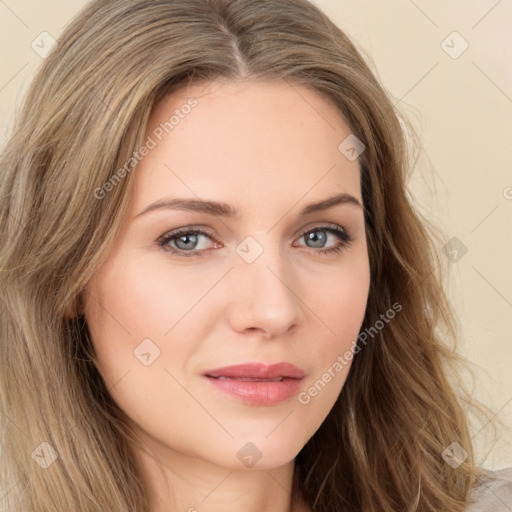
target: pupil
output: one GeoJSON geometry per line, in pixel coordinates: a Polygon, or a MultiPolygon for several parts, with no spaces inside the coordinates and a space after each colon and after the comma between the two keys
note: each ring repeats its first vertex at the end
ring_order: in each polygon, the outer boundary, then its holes
{"type": "Polygon", "coordinates": [[[314,247],[321,247],[325,241],[326,234],[323,232],[313,232],[309,233],[309,240],[318,244],[318,243],[320,244],[314,247]],[[318,237],[317,233],[321,233],[320,237],[319,235],[318,237]]]}
{"type": "MultiPolygon", "coordinates": [[[[190,242],[190,239],[196,237],[196,235],[181,235],[176,241],[177,245],[179,246],[179,243],[183,241],[183,239],[186,239],[190,242]]],[[[184,246],[179,248],[185,248],[185,249],[190,247],[190,243],[187,244],[185,241],[184,246]]],[[[192,244],[193,245],[195,241],[193,241],[192,244]]]]}

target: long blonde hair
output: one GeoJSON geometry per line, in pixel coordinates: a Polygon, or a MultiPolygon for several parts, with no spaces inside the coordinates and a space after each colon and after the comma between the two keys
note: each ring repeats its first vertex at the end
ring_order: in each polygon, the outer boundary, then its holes
{"type": "Polygon", "coordinates": [[[64,32],[34,79],[1,158],[0,261],[0,371],[1,471],[5,509],[10,512],[75,511],[147,511],[147,488],[130,451],[124,418],[97,371],[87,326],[81,311],[85,285],[104,260],[122,220],[133,181],[129,172],[100,200],[95,192],[119,171],[143,143],[149,112],[159,100],[186,84],[224,77],[235,79],[284,80],[312,88],[330,100],[366,148],[359,158],[371,272],[371,285],[363,329],[372,327],[395,301],[403,308],[355,357],[344,388],[327,419],[296,457],[296,488],[315,512],[358,510],[366,512],[425,511],[462,512],[477,471],[466,415],[447,375],[458,359],[450,345],[458,334],[455,321],[442,287],[442,264],[435,249],[442,239],[412,207],[405,188],[412,161],[398,111],[348,37],[317,8],[304,0],[96,0],[87,5],[64,32]],[[455,441],[467,452],[467,458],[457,469],[446,463],[441,453],[455,441]]]}

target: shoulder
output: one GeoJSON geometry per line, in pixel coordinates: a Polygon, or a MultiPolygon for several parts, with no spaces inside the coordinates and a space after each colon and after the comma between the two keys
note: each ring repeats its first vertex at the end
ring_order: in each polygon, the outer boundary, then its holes
{"type": "Polygon", "coordinates": [[[475,485],[469,497],[468,507],[466,508],[466,512],[508,512],[512,511],[512,467],[508,467],[497,471],[485,471],[483,475],[478,477],[475,485]]]}

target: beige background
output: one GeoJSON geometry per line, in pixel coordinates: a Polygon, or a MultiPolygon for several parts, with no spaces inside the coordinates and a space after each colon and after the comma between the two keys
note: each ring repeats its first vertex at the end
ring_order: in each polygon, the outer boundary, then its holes
{"type": "MultiPolygon", "coordinates": [[[[474,363],[477,379],[474,389],[475,396],[489,404],[498,417],[512,429],[512,153],[512,4],[511,0],[386,0],[316,0],[317,4],[349,35],[363,52],[382,83],[399,103],[399,108],[411,119],[423,142],[424,152],[415,169],[411,189],[418,199],[418,204],[450,238],[456,236],[467,248],[467,252],[458,262],[450,263],[452,274],[451,296],[461,321],[461,351],[474,363]]],[[[86,2],[82,0],[0,0],[0,141],[3,145],[17,105],[42,59],[30,46],[43,31],[57,38],[67,23],[86,2]]],[[[512,437],[509,430],[502,431],[492,451],[486,457],[490,431],[488,423],[475,424],[474,438],[485,467],[495,470],[512,464],[512,437]]]]}

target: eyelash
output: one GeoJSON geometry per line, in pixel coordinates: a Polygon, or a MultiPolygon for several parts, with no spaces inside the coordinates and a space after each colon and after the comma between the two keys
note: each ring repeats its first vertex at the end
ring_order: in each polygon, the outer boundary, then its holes
{"type": "MultiPolygon", "coordinates": [[[[157,245],[167,252],[181,257],[189,257],[197,255],[204,252],[204,250],[187,251],[174,249],[167,244],[183,235],[203,235],[215,241],[216,241],[210,234],[203,230],[199,229],[179,229],[164,235],[157,240],[157,245]]],[[[344,248],[350,245],[352,238],[347,232],[341,229],[328,226],[321,226],[316,228],[310,229],[303,232],[300,237],[301,238],[310,233],[324,231],[339,237],[341,241],[338,245],[325,249],[317,249],[311,248],[314,252],[322,254],[332,254],[340,252],[344,248]]]]}

